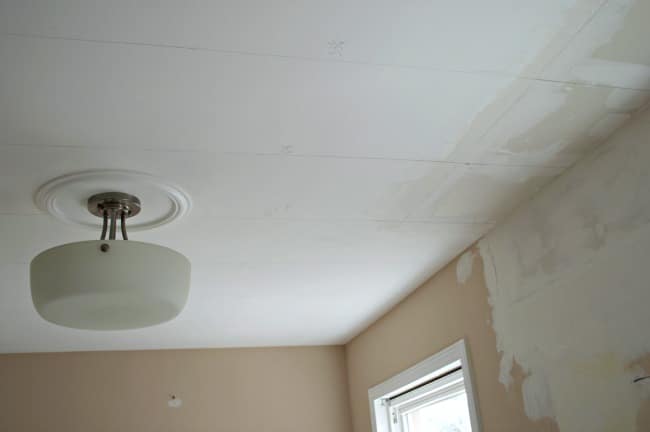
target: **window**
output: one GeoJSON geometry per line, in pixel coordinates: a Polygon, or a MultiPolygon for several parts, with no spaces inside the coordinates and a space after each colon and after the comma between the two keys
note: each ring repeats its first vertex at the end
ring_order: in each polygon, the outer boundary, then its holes
{"type": "Polygon", "coordinates": [[[469,365],[464,342],[462,340],[369,390],[369,395],[374,432],[480,432],[475,401],[473,395],[469,365]]]}

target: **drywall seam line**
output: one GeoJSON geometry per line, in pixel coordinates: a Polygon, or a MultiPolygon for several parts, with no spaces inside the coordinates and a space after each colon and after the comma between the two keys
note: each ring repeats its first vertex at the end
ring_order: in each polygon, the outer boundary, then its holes
{"type": "MultiPolygon", "coordinates": [[[[388,63],[370,62],[358,60],[350,60],[301,56],[272,53],[264,53],[240,50],[232,50],[194,46],[114,40],[109,40],[43,35],[26,33],[1,32],[0,36],[22,38],[54,40],[84,43],[142,47],[207,52],[227,55],[257,57],[309,62],[364,66],[371,67],[431,71],[472,75],[488,75],[521,79],[529,81],[572,85],[586,87],[595,87],[628,90],[648,90],[629,87],[614,86],[594,83],[584,83],[572,81],[555,80],[521,75],[504,71],[488,70],[468,70],[430,66],[422,66],[388,63]]],[[[589,20],[583,26],[587,24],[589,20]]]]}
{"type": "Polygon", "coordinates": [[[568,164],[556,165],[522,164],[512,164],[485,162],[471,161],[435,159],[399,158],[391,157],[369,156],[359,156],[333,155],[314,153],[289,153],[291,154],[255,152],[250,153],[244,152],[225,152],[234,155],[250,155],[262,157],[312,158],[327,159],[373,160],[382,161],[394,161],[409,162],[429,164],[442,164],[455,166],[498,167],[545,168],[565,168],[568,164]]]}
{"type": "MultiPolygon", "coordinates": [[[[433,193],[427,197],[426,202],[433,203],[437,202],[443,195],[449,192],[449,191],[459,179],[469,171],[470,167],[466,165],[462,168],[453,170],[445,175],[444,179],[439,182],[439,186],[435,189],[433,193]]],[[[405,222],[411,219],[413,214],[423,206],[415,207],[409,212],[405,216],[403,220],[405,222]]]]}
{"type": "MultiPolygon", "coordinates": [[[[417,219],[404,221],[400,219],[360,218],[338,218],[334,217],[316,218],[304,217],[244,216],[209,215],[205,219],[219,221],[258,221],[281,222],[331,223],[342,223],[359,224],[376,223],[380,224],[433,225],[480,227],[493,226],[497,221],[489,219],[484,220],[463,218],[439,217],[435,217],[427,219],[417,219]]],[[[6,212],[0,211],[0,217],[5,216],[36,217],[50,217],[48,213],[22,212],[6,212]]]]}
{"type": "Polygon", "coordinates": [[[519,163],[509,164],[503,163],[434,159],[401,158],[374,156],[362,156],[310,153],[255,152],[237,151],[223,151],[207,149],[180,149],[162,148],[158,149],[150,148],[134,148],[130,146],[98,146],[64,145],[59,144],[45,145],[0,144],[0,149],[9,149],[13,148],[35,150],[51,149],[64,150],[75,150],[92,152],[113,151],[121,149],[136,152],[206,154],[278,158],[321,159],[352,160],[387,161],[458,166],[495,167],[540,168],[553,168],[562,169],[567,168],[570,164],[550,164],[546,165],[519,163]]]}
{"type": "MultiPolygon", "coordinates": [[[[367,261],[344,259],[324,259],[320,258],[304,259],[300,260],[291,258],[292,259],[252,259],[230,260],[221,259],[211,260],[208,262],[195,259],[191,260],[195,264],[199,264],[204,265],[208,264],[212,266],[223,265],[249,266],[276,265],[289,265],[295,267],[299,267],[305,265],[316,265],[320,264],[324,265],[344,263],[342,264],[364,265],[367,261]]],[[[0,270],[6,267],[30,265],[32,259],[24,259],[20,258],[15,260],[8,260],[0,263],[0,270]]],[[[237,298],[247,298],[246,296],[242,297],[234,295],[221,297],[224,298],[232,297],[237,298]]],[[[248,297],[252,298],[257,295],[252,294],[248,297]]],[[[403,263],[399,261],[391,261],[395,263],[403,263]]],[[[412,286],[410,291],[408,291],[406,295],[414,289],[412,286]]],[[[415,288],[420,287],[418,284],[415,288]]],[[[315,297],[315,294],[310,297],[315,297]]]]}
{"type": "Polygon", "coordinates": [[[26,33],[1,32],[0,36],[23,38],[54,40],[95,44],[116,45],[142,47],[207,52],[227,55],[269,58],[321,63],[347,64],[351,65],[370,66],[385,68],[394,68],[457,73],[474,75],[477,74],[487,74],[510,77],[514,74],[498,71],[482,70],[470,71],[458,69],[429,66],[404,65],[389,63],[367,62],[359,60],[349,60],[333,58],[314,57],[282,54],[274,53],[264,53],[251,51],[237,50],[168,44],[162,43],[154,43],[127,41],[68,37],[64,36],[56,36],[26,33]]]}
{"type": "MultiPolygon", "coordinates": [[[[550,58],[542,68],[542,71],[546,70],[550,64],[552,64],[560,55],[566,51],[571,44],[574,39],[585,29],[587,25],[591,23],[593,20],[609,2],[609,0],[603,0],[600,4],[592,13],[578,28],[575,33],[572,34],[564,46],[550,58]]],[[[567,82],[568,85],[573,83],[567,82]]]]}

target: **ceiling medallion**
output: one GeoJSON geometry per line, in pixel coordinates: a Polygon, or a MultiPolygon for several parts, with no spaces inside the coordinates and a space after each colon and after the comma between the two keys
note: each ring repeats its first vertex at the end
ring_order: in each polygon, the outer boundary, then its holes
{"type": "Polygon", "coordinates": [[[186,215],[191,210],[191,199],[180,187],[170,182],[148,174],[133,171],[121,170],[93,170],[69,174],[58,177],[42,185],[35,194],[35,203],[38,208],[50,214],[61,221],[74,224],[89,229],[95,230],[100,227],[101,221],[94,217],[79,203],[84,203],[89,196],[105,192],[127,190],[147,203],[146,207],[139,216],[137,221],[129,225],[130,232],[150,229],[174,222],[186,215]]]}

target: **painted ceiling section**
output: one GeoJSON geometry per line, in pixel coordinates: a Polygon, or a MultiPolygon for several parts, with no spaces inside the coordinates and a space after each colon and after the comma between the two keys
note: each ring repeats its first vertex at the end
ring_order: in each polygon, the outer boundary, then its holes
{"type": "Polygon", "coordinates": [[[540,0],[334,1],[112,1],[0,1],[0,352],[325,344],[345,342],[492,227],[507,212],[599,144],[650,98],[649,1],[639,0],[540,0]],[[36,208],[32,197],[39,185],[57,176],[87,169],[130,169],[159,176],[182,186],[193,199],[193,211],[177,224],[131,235],[135,239],[163,244],[186,254],[193,264],[191,296],[185,310],[175,321],[152,328],[120,332],[92,332],[61,328],[40,319],[31,304],[27,266],[34,255],[53,245],[96,237],[96,233],[59,222],[36,208]]]}

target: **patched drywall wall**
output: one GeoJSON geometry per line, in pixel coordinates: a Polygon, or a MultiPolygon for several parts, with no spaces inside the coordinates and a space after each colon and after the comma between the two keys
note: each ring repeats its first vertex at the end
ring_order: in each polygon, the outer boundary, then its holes
{"type": "Polygon", "coordinates": [[[472,248],[460,256],[346,345],[353,431],[371,431],[367,390],[462,338],[468,343],[483,431],[539,431],[642,432],[650,430],[650,379],[634,381],[650,374],[650,285],[646,269],[650,263],[650,110],[645,110],[610,138],[606,144],[542,190],[539,195],[522,205],[477,245],[482,259],[472,248]]]}
{"type": "Polygon", "coordinates": [[[650,285],[647,268],[650,263],[650,111],[646,110],[613,136],[606,145],[564,174],[532,200],[522,206],[479,243],[484,265],[498,350],[501,354],[499,379],[507,389],[513,385],[513,366],[519,364],[525,375],[522,386],[525,412],[530,419],[555,419],[561,431],[650,431],[647,412],[650,389],[650,380],[633,383],[634,379],[650,372],[641,360],[650,353],[650,285]]]}
{"type": "Polygon", "coordinates": [[[508,389],[499,382],[499,354],[496,349],[496,336],[491,324],[491,311],[483,274],[483,264],[476,249],[470,249],[459,258],[450,263],[406,298],[398,305],[347,344],[346,351],[352,420],[354,432],[371,432],[368,389],[443,349],[463,337],[466,341],[472,366],[473,381],[478,401],[478,408],[484,432],[554,432],[558,430],[553,420],[546,418],[534,420],[527,417],[523,405],[522,384],[526,377],[525,371],[517,365],[513,372],[513,383],[508,389]]]}
{"type": "Polygon", "coordinates": [[[0,355],[0,431],[59,432],[96,431],[101,432],[242,431],[346,432],[350,430],[344,352],[341,347],[319,347],[180,350],[113,352],[88,352],[0,355]]]}
{"type": "Polygon", "coordinates": [[[469,280],[472,274],[473,268],[474,254],[473,250],[469,250],[461,255],[457,262],[456,267],[456,271],[457,279],[459,283],[464,284],[469,280]]]}

